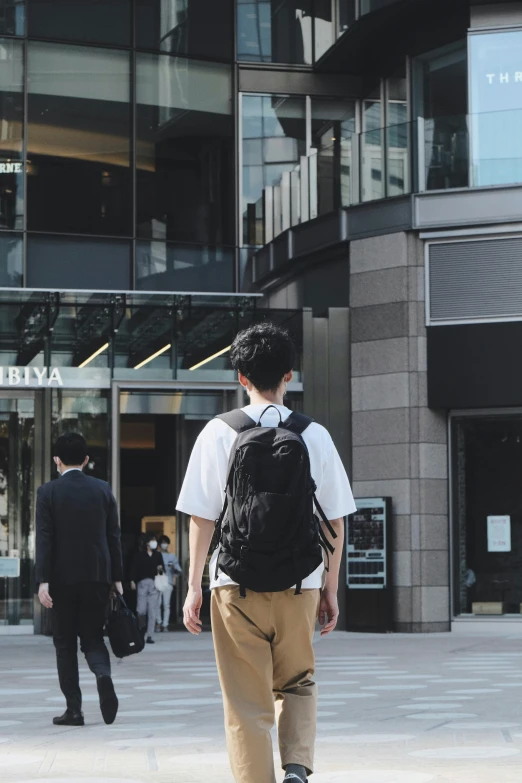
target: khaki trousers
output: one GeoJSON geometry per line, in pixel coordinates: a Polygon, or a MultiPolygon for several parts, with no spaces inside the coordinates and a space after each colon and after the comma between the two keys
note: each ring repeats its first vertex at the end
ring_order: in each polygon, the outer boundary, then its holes
{"type": "Polygon", "coordinates": [[[313,767],[317,704],[317,687],[312,679],[315,664],[312,642],[319,605],[320,590],[306,590],[296,597],[294,589],[283,592],[259,593],[248,591],[245,599],[240,599],[238,586],[224,586],[213,590],[211,607],[213,635],[218,669],[224,700],[225,724],[229,757],[236,783],[276,783],[270,732],[277,716],[280,754],[283,769],[289,764],[301,764],[311,774],[313,767]]]}

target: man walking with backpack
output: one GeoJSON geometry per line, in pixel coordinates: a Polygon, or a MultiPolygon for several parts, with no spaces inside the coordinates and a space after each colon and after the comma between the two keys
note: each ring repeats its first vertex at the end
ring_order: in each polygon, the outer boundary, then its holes
{"type": "Polygon", "coordinates": [[[284,407],[283,400],[295,360],[295,349],[288,332],[266,321],[239,333],[231,347],[231,362],[251,400],[245,408],[215,418],[202,430],[193,451],[176,508],[191,516],[189,589],[184,609],[184,624],[191,633],[201,633],[202,577],[217,518],[216,531],[217,546],[210,562],[213,638],[224,701],[227,742],[233,774],[237,783],[276,783],[270,731],[277,716],[280,753],[286,782],[305,783],[313,768],[318,688],[313,681],[314,657],[312,642],[317,616],[325,636],[335,629],[339,613],[337,597],[339,569],[342,555],[345,517],[356,509],[346,473],[328,431],[311,420],[284,407]],[[323,549],[329,569],[324,580],[323,549]]]}

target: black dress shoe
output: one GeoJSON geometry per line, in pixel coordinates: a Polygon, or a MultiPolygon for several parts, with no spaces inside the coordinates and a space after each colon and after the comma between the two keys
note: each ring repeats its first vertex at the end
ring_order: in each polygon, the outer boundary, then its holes
{"type": "Polygon", "coordinates": [[[149,644],[155,644],[155,642],[150,635],[148,638],[147,636],[146,643],[149,644]]]}
{"type": "Polygon", "coordinates": [[[67,710],[63,715],[59,717],[55,717],[53,720],[53,724],[59,726],[84,726],[84,717],[82,712],[71,712],[67,710]]]}
{"type": "Polygon", "coordinates": [[[107,675],[101,675],[97,677],[97,686],[100,702],[100,707],[105,724],[112,724],[116,717],[118,710],[119,703],[116,695],[111,677],[107,675]]]}

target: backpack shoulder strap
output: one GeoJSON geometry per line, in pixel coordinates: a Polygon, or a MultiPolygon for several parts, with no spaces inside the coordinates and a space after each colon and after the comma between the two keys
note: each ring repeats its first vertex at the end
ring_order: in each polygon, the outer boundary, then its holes
{"type": "Polygon", "coordinates": [[[315,419],[313,419],[301,413],[293,411],[290,415],[282,424],[281,426],[296,434],[301,435],[315,419]]]}
{"type": "Polygon", "coordinates": [[[235,410],[215,416],[224,422],[239,434],[240,433],[256,427],[256,423],[241,409],[235,409],[235,410]]]}

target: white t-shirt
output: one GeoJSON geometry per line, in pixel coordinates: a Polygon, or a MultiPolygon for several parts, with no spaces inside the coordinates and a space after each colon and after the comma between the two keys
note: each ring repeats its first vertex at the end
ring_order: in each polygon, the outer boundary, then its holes
{"type": "MultiPolygon", "coordinates": [[[[229,456],[237,434],[232,428],[220,419],[213,419],[205,427],[198,437],[191,455],[182,488],[177,503],[177,510],[190,515],[214,521],[220,515],[224,502],[229,456]]],[[[312,476],[317,486],[316,496],[328,519],[333,520],[353,513],[356,509],[349,481],[339,455],[327,430],[313,421],[302,435],[309,452],[312,476]]],[[[218,554],[216,549],[210,562],[211,589],[236,583],[220,570],[215,580],[215,564],[218,554]]],[[[320,565],[302,584],[303,589],[321,588],[324,565],[320,565]]],[[[242,410],[257,423],[267,404],[258,404],[245,406],[242,410]]],[[[270,408],[263,417],[263,426],[277,426],[280,417],[274,408],[270,408]]],[[[284,421],[292,411],[283,406],[276,406],[284,421]]]]}

